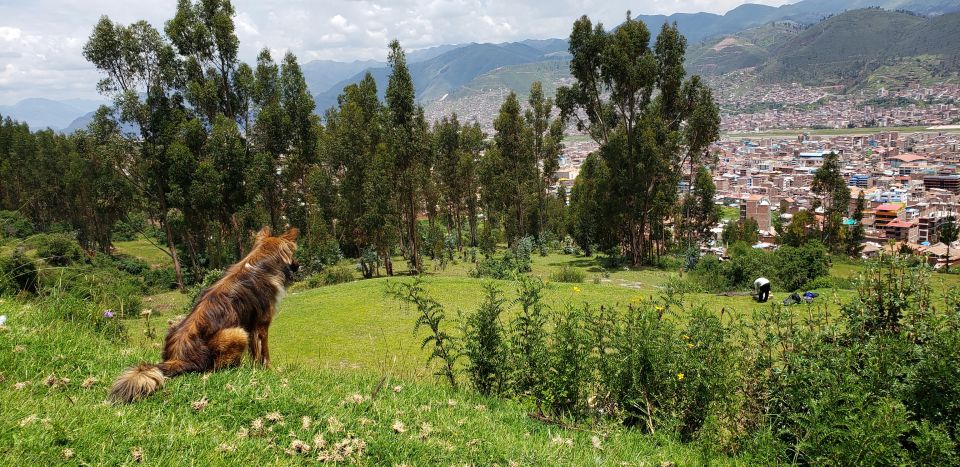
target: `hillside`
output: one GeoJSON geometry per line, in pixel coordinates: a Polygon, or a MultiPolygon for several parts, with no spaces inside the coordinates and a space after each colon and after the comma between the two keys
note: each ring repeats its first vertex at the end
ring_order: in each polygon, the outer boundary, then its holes
{"type": "Polygon", "coordinates": [[[702,42],[688,49],[686,67],[688,72],[704,75],[721,75],[742,69],[762,66],[770,57],[770,51],[793,38],[802,32],[802,28],[798,23],[787,21],[780,21],[742,31],[733,35],[726,35],[715,39],[702,42]]]}
{"type": "Polygon", "coordinates": [[[898,12],[875,9],[860,9],[839,14],[807,28],[792,22],[777,22],[704,41],[688,49],[686,65],[688,72],[711,76],[718,76],[746,69],[756,69],[757,83],[800,83],[813,86],[840,85],[850,88],[873,88],[879,82],[888,87],[896,87],[909,82],[929,82],[934,77],[960,71],[960,54],[957,47],[960,42],[960,12],[925,18],[898,12]]]}
{"type": "Polygon", "coordinates": [[[141,360],[154,361],[158,353],[152,346],[142,347],[114,339],[91,325],[63,318],[56,302],[28,304],[0,300],[0,314],[8,317],[7,326],[0,325],[0,396],[3,400],[3,415],[0,419],[0,465],[107,464],[198,465],[312,465],[319,461],[371,465],[479,463],[483,464],[611,464],[649,462],[688,465],[705,462],[733,463],[723,458],[711,459],[694,446],[685,446],[667,436],[653,436],[613,426],[566,429],[527,418],[528,407],[518,402],[479,396],[469,391],[455,391],[427,382],[418,382],[372,373],[361,374],[300,366],[285,366],[266,371],[248,365],[207,375],[189,375],[173,379],[161,392],[133,405],[109,407],[104,402],[111,381],[125,368],[141,360]]]}
{"type": "MultiPolygon", "coordinates": [[[[542,50],[523,43],[490,44],[471,44],[453,49],[427,60],[408,64],[418,99],[423,102],[440,99],[482,74],[501,67],[545,60],[546,55],[555,53],[555,47],[548,44],[546,49],[542,50]]],[[[370,72],[376,80],[381,97],[384,95],[390,71],[389,67],[377,67],[357,74],[334,85],[330,89],[315,95],[318,112],[328,108],[336,103],[336,98],[345,86],[360,81],[366,72],[370,72]]]]}
{"type": "Polygon", "coordinates": [[[50,128],[57,130],[66,128],[77,118],[95,109],[102,102],[93,100],[75,99],[61,101],[43,98],[26,98],[13,105],[5,106],[0,106],[0,116],[9,116],[15,119],[29,124],[31,128],[36,129],[50,128]]]}
{"type": "Polygon", "coordinates": [[[960,12],[927,19],[908,14],[874,9],[852,11],[832,17],[805,30],[797,36],[772,47],[771,57],[761,70],[761,76],[767,82],[799,82],[805,84],[856,84],[882,65],[894,63],[908,57],[923,55],[935,55],[949,63],[956,63],[957,45],[960,41],[960,12]]]}
{"type": "Polygon", "coordinates": [[[707,13],[680,13],[669,15],[640,15],[636,17],[656,31],[664,23],[677,23],[680,30],[687,38],[689,42],[693,43],[719,35],[731,34],[774,21],[792,21],[804,24],[815,23],[828,16],[839,14],[848,10],[877,6],[889,10],[903,9],[925,15],[936,15],[960,11],[960,4],[954,1],[944,0],[849,0],[842,2],[831,0],[805,0],[778,7],[754,4],[742,5],[722,15],[707,13]]]}

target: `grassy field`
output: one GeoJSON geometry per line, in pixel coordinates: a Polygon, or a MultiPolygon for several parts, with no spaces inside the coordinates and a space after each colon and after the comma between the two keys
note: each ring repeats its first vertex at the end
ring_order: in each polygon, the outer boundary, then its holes
{"type": "MultiPolygon", "coordinates": [[[[423,335],[413,335],[414,312],[385,295],[387,283],[411,280],[408,276],[365,280],[307,290],[294,287],[281,304],[280,312],[271,329],[271,355],[278,364],[392,376],[414,380],[434,380],[433,371],[424,364],[427,354],[419,345],[423,335]]],[[[534,256],[533,273],[546,281],[545,301],[554,311],[584,304],[624,307],[638,300],[655,300],[662,294],[664,284],[678,273],[655,269],[602,269],[597,259],[553,254],[544,257],[534,256]],[[550,275],[566,263],[586,272],[587,278],[583,283],[573,284],[550,281],[550,275]]],[[[514,282],[471,278],[468,273],[472,265],[461,263],[426,275],[426,288],[445,308],[448,330],[454,334],[459,332],[460,314],[472,312],[481,300],[484,282],[494,282],[510,301],[517,296],[514,282]]],[[[746,293],[730,296],[711,293],[692,293],[682,296],[687,308],[702,306],[729,319],[749,319],[755,309],[771,305],[755,303],[746,293]]],[[[190,297],[175,291],[146,298],[143,306],[154,309],[162,328],[171,317],[186,311],[190,297]]],[[[819,289],[820,297],[813,305],[837,313],[839,304],[856,294],[852,290],[819,289]]],[[[134,319],[129,323],[137,345],[145,350],[160,344],[163,335],[148,339],[142,335],[145,324],[142,319],[134,319]]],[[[854,278],[863,268],[861,264],[837,261],[831,271],[832,276],[854,278]]],[[[942,291],[960,284],[960,276],[935,274],[932,283],[942,291]]],[[[771,301],[778,304],[787,294],[774,292],[771,301]]],[[[807,313],[807,304],[792,308],[798,313],[807,313]]],[[[512,305],[504,319],[516,312],[517,306],[512,305]]],[[[397,261],[398,271],[403,263],[397,261]]]]}
{"type": "Polygon", "coordinates": [[[251,464],[256,465],[310,464],[322,460],[371,465],[426,465],[451,463],[540,465],[631,464],[671,462],[681,465],[734,463],[726,459],[711,458],[695,445],[682,445],[666,436],[650,436],[608,424],[569,429],[532,420],[526,414],[530,408],[516,402],[486,398],[467,392],[456,392],[439,385],[394,378],[382,380],[374,375],[279,364],[269,371],[246,366],[207,375],[187,375],[174,379],[152,397],[130,406],[110,406],[104,402],[110,382],[128,365],[156,359],[157,351],[107,339],[89,322],[68,322],[57,316],[57,303],[28,304],[0,301],[0,314],[8,316],[7,325],[0,328],[0,465],[106,464],[191,465],[251,464]]]}
{"type": "Polygon", "coordinates": [[[118,253],[129,255],[142,259],[148,263],[153,267],[161,267],[173,265],[172,260],[167,251],[158,245],[147,240],[140,235],[136,240],[128,241],[118,241],[113,243],[118,253]]]}
{"type": "MultiPolygon", "coordinates": [[[[167,321],[186,311],[191,295],[172,291],[144,298],[144,307],[154,310],[148,325],[157,331],[148,338],[146,317],[124,320],[125,338],[110,338],[96,309],[88,319],[72,318],[58,302],[24,302],[0,299],[0,314],[8,316],[7,325],[0,328],[0,463],[25,465],[65,463],[232,464],[283,465],[332,460],[363,464],[447,464],[451,463],[543,465],[628,464],[724,465],[750,463],[750,459],[716,458],[706,445],[682,444],[666,433],[653,436],[606,422],[566,428],[536,421],[526,416],[533,408],[522,402],[481,397],[471,391],[456,391],[437,381],[413,332],[414,312],[386,296],[387,283],[411,280],[408,276],[357,281],[312,289],[293,287],[271,329],[272,371],[249,365],[208,375],[188,375],[175,379],[151,398],[130,406],[110,406],[104,402],[109,384],[124,368],[142,361],[156,362],[167,321]]],[[[545,301],[555,311],[582,304],[623,306],[640,300],[656,300],[676,272],[654,269],[606,269],[598,259],[553,254],[533,257],[533,274],[546,280],[545,301]],[[585,272],[586,281],[574,284],[551,281],[550,276],[566,264],[585,272]]],[[[445,307],[448,331],[458,335],[459,313],[472,311],[480,301],[485,280],[468,276],[472,265],[459,262],[439,271],[427,261],[426,288],[445,307]]],[[[729,319],[748,319],[758,305],[747,296],[694,293],[683,296],[686,307],[702,306],[729,319]]],[[[836,313],[840,302],[853,296],[853,290],[825,290],[816,304],[836,313]]],[[[864,269],[856,262],[836,261],[830,273],[838,277],[852,277],[864,269]]],[[[960,284],[960,276],[934,275],[935,297],[960,284]]],[[[509,300],[517,297],[514,282],[493,280],[509,300]]],[[[124,245],[125,252],[149,251],[143,244],[124,245]]],[[[811,310],[804,304],[790,309],[801,315],[811,310]]],[[[502,317],[509,320],[516,305],[502,317]]],[[[775,293],[772,300],[779,301],[784,293],[775,293]]]]}

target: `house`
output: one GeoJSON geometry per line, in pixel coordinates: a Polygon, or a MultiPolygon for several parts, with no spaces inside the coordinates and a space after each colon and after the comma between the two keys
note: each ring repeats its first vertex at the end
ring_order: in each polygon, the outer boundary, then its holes
{"type": "Polygon", "coordinates": [[[898,155],[887,158],[892,168],[899,168],[903,164],[911,164],[921,162],[926,162],[928,158],[915,154],[901,154],[903,155],[898,155]]]}
{"type": "Polygon", "coordinates": [[[901,203],[884,203],[873,209],[874,215],[874,227],[878,229],[883,229],[890,222],[897,220],[903,219],[904,209],[904,205],[901,203]]]}
{"type": "Polygon", "coordinates": [[[884,227],[885,235],[887,239],[913,244],[917,243],[919,229],[917,223],[897,219],[889,222],[884,227]]]}
{"type": "Polygon", "coordinates": [[[749,195],[740,201],[740,220],[751,219],[757,221],[759,232],[770,232],[772,224],[771,219],[771,211],[769,199],[761,195],[749,195]]]}

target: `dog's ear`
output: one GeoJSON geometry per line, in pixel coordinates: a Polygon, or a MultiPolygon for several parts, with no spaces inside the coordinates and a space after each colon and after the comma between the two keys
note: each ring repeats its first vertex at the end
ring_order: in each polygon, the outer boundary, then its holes
{"type": "Polygon", "coordinates": [[[259,243],[265,239],[271,236],[272,234],[271,228],[269,226],[265,226],[256,234],[255,239],[255,243],[259,243]]]}
{"type": "Polygon", "coordinates": [[[294,242],[296,241],[299,235],[299,229],[295,228],[296,227],[292,227],[280,236],[282,238],[289,241],[294,242]]]}

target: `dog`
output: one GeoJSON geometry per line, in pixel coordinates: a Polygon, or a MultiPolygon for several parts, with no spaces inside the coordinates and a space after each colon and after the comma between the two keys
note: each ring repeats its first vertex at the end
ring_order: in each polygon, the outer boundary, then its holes
{"type": "Polygon", "coordinates": [[[201,293],[188,316],[170,329],[165,339],[161,364],[142,363],[123,372],[110,389],[109,400],[118,403],[131,403],[150,395],[162,387],[167,379],[186,372],[207,372],[239,364],[245,351],[249,351],[255,363],[268,367],[270,363],[268,336],[269,325],[277,312],[277,307],[299,266],[294,256],[297,246],[298,229],[292,228],[280,235],[274,237],[269,228],[264,228],[256,236],[254,247],[243,259],[229,268],[222,278],[201,293]]]}

